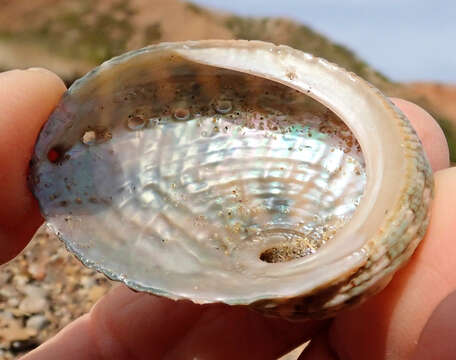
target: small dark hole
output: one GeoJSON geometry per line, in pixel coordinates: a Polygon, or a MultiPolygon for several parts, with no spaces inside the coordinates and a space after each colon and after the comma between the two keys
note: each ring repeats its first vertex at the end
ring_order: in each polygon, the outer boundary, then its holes
{"type": "Polygon", "coordinates": [[[260,260],[265,261],[263,262],[274,263],[279,262],[278,260],[277,262],[277,257],[278,249],[276,248],[272,248],[264,251],[260,254],[260,260]]]}
{"type": "Polygon", "coordinates": [[[274,263],[285,262],[297,259],[311,254],[311,249],[305,246],[300,245],[296,244],[289,244],[285,245],[278,245],[280,246],[270,248],[262,252],[259,257],[262,261],[269,263],[274,263]]]}
{"type": "Polygon", "coordinates": [[[48,156],[48,160],[53,163],[57,163],[58,159],[59,159],[60,155],[57,149],[53,148],[51,149],[50,149],[47,156],[48,156]]]}
{"type": "Polygon", "coordinates": [[[50,162],[56,164],[61,163],[65,160],[67,160],[70,158],[69,155],[65,155],[65,151],[62,146],[58,145],[51,148],[48,152],[47,157],[50,162]]]}

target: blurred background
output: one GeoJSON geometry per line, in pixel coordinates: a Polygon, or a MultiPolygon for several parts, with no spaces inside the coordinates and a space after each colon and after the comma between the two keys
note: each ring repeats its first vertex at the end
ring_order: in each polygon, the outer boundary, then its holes
{"type": "Polygon", "coordinates": [[[303,0],[264,1],[259,0],[193,0],[195,4],[228,11],[244,16],[285,17],[309,26],[316,31],[334,41],[348,47],[369,64],[390,78],[399,81],[437,81],[445,83],[456,83],[456,48],[451,45],[455,40],[456,32],[456,2],[449,0],[424,1],[420,0],[384,0],[380,1],[346,0],[321,0],[317,1],[303,0]]]}
{"type": "MultiPolygon", "coordinates": [[[[101,62],[125,51],[164,41],[216,38],[224,39],[235,38],[263,40],[288,45],[328,59],[362,76],[390,96],[399,96],[417,103],[426,109],[438,120],[446,135],[450,146],[452,161],[456,163],[456,48],[454,44],[456,36],[456,2],[448,0],[421,1],[413,0],[384,0],[380,1],[294,0],[269,1],[259,0],[196,0],[189,2],[174,0],[84,0],[76,1],[54,0],[0,0],[0,71],[37,66],[46,67],[61,76],[68,85],[101,62]]],[[[42,230],[16,260],[0,268],[0,359],[12,359],[36,347],[72,320],[84,313],[113,285],[104,277],[84,268],[63,249],[55,238],[42,230]]]]}

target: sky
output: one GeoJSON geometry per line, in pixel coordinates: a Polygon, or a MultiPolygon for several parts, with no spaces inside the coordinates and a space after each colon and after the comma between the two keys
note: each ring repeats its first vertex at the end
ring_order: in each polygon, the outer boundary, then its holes
{"type": "Polygon", "coordinates": [[[393,80],[400,81],[434,81],[446,83],[456,83],[456,0],[253,0],[192,0],[192,2],[212,8],[249,16],[279,16],[291,18],[309,26],[333,40],[350,48],[361,58],[393,80]]]}

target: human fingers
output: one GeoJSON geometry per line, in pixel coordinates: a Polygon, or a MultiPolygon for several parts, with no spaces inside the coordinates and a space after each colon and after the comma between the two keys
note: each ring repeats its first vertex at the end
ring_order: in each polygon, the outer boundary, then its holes
{"type": "Polygon", "coordinates": [[[79,319],[49,342],[44,344],[26,356],[22,360],[34,360],[49,359],[51,355],[63,360],[74,359],[88,360],[97,359],[209,359],[250,359],[275,359],[309,338],[323,324],[319,322],[291,322],[279,319],[268,318],[243,306],[211,305],[197,305],[187,301],[175,301],[146,294],[135,293],[123,286],[119,286],[102,299],[87,316],[79,319]]]}
{"type": "Polygon", "coordinates": [[[36,201],[27,186],[27,178],[28,166],[36,139],[42,126],[58,102],[65,89],[65,85],[55,74],[43,69],[31,69],[27,70],[17,70],[0,73],[0,200],[0,264],[10,260],[22,250],[31,238],[42,221],[36,201]]]}

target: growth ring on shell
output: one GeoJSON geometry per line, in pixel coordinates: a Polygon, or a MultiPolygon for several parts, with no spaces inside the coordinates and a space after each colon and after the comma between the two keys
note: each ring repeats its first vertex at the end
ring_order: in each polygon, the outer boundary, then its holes
{"type": "Polygon", "coordinates": [[[329,62],[287,47],[256,41],[214,40],[159,44],[125,54],[104,63],[71,86],[41,131],[31,163],[30,183],[48,224],[83,263],[132,288],[176,299],[186,298],[198,303],[220,302],[248,305],[270,314],[290,318],[325,317],[348,305],[357,303],[386,285],[392,273],[410,257],[425,232],[432,189],[432,175],[418,138],[407,120],[391,102],[367,82],[329,62]]]}

